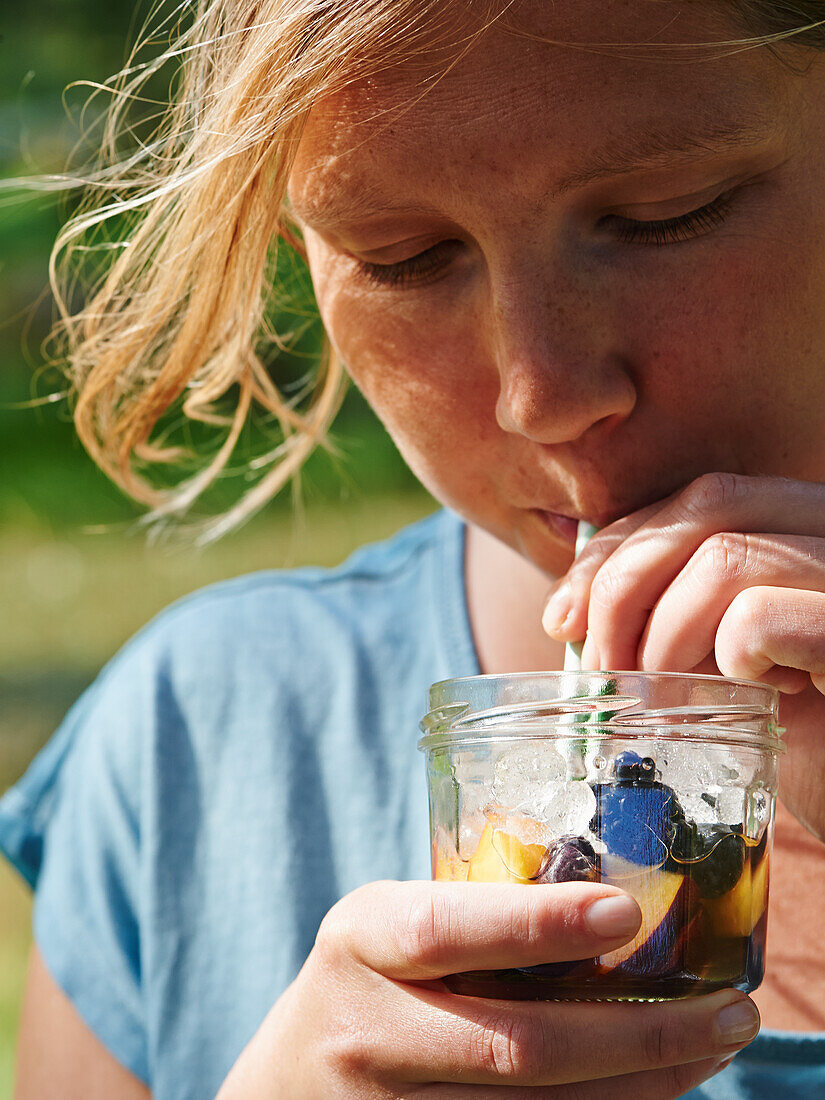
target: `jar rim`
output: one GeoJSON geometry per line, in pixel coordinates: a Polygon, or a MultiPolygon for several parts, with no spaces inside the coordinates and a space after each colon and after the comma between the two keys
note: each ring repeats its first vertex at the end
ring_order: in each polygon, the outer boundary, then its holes
{"type": "Polygon", "coordinates": [[[617,671],[534,672],[460,677],[436,682],[429,690],[429,710],[419,725],[424,735],[417,745],[423,752],[455,743],[480,743],[491,739],[554,738],[685,740],[747,745],[775,752],[785,751],[778,722],[779,690],[757,681],[689,673],[617,671]]]}

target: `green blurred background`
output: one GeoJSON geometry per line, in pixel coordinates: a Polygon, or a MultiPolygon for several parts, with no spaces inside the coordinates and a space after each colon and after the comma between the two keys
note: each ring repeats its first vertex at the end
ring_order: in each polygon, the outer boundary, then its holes
{"type": "MultiPolygon", "coordinates": [[[[0,194],[0,643],[0,791],[15,780],[98,669],[137,628],[170,601],[206,583],[256,569],[337,562],[358,544],[379,538],[432,510],[433,502],[415,482],[382,429],[355,390],[349,392],[333,433],[339,456],[316,455],[302,476],[301,507],[296,511],[289,491],[241,530],[206,549],[150,545],[135,522],[139,513],[94,467],[75,438],[66,402],[31,403],[61,390],[61,377],[45,368],[41,345],[50,327],[52,308],[47,292],[47,253],[72,198],[40,194],[22,201],[8,190],[0,194]]],[[[64,89],[75,80],[102,80],[123,66],[127,42],[148,13],[131,0],[37,0],[0,16],[0,175],[5,179],[61,171],[79,135],[78,116],[88,89],[64,89]]],[[[11,1096],[16,1028],[29,939],[29,893],[13,871],[0,859],[0,1097],[11,1096]]],[[[219,489],[213,504],[226,503],[243,485],[243,450],[235,464],[241,473],[219,489]]],[[[274,375],[290,380],[307,368],[305,359],[274,362],[274,375]]],[[[250,438],[243,444],[252,455],[257,440],[250,438]]]]}

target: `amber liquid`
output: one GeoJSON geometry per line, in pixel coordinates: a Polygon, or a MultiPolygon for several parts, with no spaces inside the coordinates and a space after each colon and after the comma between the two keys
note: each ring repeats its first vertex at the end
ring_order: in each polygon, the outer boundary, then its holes
{"type": "MultiPolygon", "coordinates": [[[[746,857],[742,874],[734,886],[721,896],[704,897],[701,886],[702,878],[689,862],[680,867],[682,882],[669,872],[654,867],[638,868],[638,875],[624,879],[624,887],[634,894],[647,918],[637,939],[626,948],[602,957],[507,970],[458,973],[443,979],[451,991],[465,995],[524,1000],[595,1000],[632,1001],[683,998],[731,987],[750,993],[762,983],[767,922],[768,853],[765,835],[760,843],[746,840],[746,857]],[[668,907],[657,923],[651,923],[657,908],[668,907]]],[[[623,879],[602,874],[601,879],[622,886],[623,879]]]]}

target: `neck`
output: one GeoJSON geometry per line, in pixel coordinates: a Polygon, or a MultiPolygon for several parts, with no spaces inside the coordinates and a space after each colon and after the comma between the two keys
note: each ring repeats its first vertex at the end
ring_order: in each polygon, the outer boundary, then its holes
{"type": "Polygon", "coordinates": [[[482,673],[560,670],[563,666],[563,646],[546,635],[541,627],[541,614],[550,586],[556,578],[543,573],[531,562],[480,528],[468,524],[465,561],[465,580],[469,618],[482,673]]]}

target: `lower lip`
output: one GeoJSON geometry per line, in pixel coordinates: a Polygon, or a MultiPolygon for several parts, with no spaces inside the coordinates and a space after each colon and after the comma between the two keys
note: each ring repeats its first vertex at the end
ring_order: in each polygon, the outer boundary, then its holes
{"type": "Polygon", "coordinates": [[[575,545],[578,529],[578,520],[556,513],[537,509],[535,512],[550,532],[567,543],[575,545]]]}

